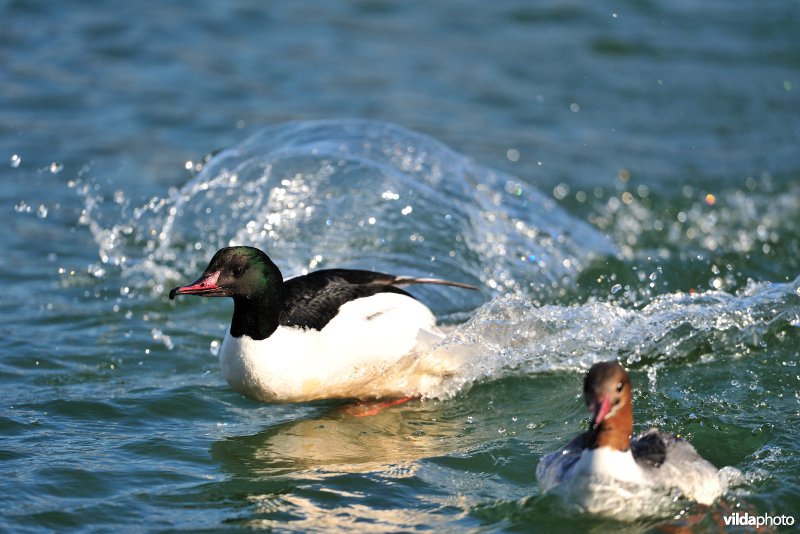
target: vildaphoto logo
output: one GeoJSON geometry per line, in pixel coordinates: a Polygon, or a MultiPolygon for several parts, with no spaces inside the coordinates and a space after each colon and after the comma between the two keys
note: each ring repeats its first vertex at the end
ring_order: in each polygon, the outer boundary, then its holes
{"type": "Polygon", "coordinates": [[[743,513],[737,513],[723,516],[723,520],[726,526],[753,526],[757,527],[772,526],[792,526],[796,523],[793,515],[771,515],[769,514],[755,515],[745,512],[743,513]]]}

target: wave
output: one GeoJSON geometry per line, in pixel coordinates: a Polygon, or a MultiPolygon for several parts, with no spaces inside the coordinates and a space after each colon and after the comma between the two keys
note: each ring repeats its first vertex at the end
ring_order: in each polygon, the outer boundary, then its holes
{"type": "Polygon", "coordinates": [[[616,303],[596,302],[566,306],[554,305],[534,306],[529,299],[518,296],[499,297],[484,305],[465,323],[456,327],[444,342],[424,357],[439,357],[444,353],[463,353],[463,360],[458,371],[445,382],[428,391],[427,395],[433,397],[450,397],[478,382],[510,375],[585,370],[598,361],[616,360],[633,367],[648,366],[655,367],[683,362],[706,362],[721,358],[738,358],[786,343],[795,343],[800,336],[800,276],[791,283],[753,283],[736,294],[714,291],[699,293],[676,293],[659,296],[640,309],[626,308],[616,303]]]}
{"type": "Polygon", "coordinates": [[[493,296],[537,286],[556,286],[574,278],[595,256],[615,255],[615,248],[603,234],[563,210],[550,199],[514,176],[484,167],[431,138],[390,124],[361,120],[295,122],[268,128],[210,158],[193,180],[161,197],[154,197],[143,206],[125,209],[110,228],[101,224],[102,205],[87,187],[83,221],[96,238],[102,263],[120,266],[128,283],[160,290],[166,281],[196,275],[217,248],[243,243],[266,250],[288,276],[330,266],[383,269],[406,274],[433,274],[482,285],[493,296]]]}

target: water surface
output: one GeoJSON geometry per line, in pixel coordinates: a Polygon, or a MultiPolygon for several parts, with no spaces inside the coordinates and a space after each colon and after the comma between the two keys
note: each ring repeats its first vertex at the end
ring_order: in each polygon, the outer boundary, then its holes
{"type": "Polygon", "coordinates": [[[260,527],[284,530],[543,530],[689,528],[714,531],[731,510],[800,516],[799,356],[800,336],[800,167],[798,158],[800,14],[793,2],[642,3],[496,2],[269,4],[241,1],[218,4],[4,2],[0,9],[5,24],[0,41],[0,146],[3,235],[0,373],[0,498],[3,530],[186,530],[260,527]],[[287,276],[325,267],[356,267],[460,280],[481,286],[481,294],[425,286],[413,290],[452,330],[444,348],[470,345],[480,355],[418,401],[366,418],[354,418],[340,402],[282,405],[251,402],[230,391],[217,368],[216,353],[230,318],[231,302],[197,299],[170,303],[165,291],[198,275],[216,249],[234,242],[266,248],[287,276]],[[577,518],[537,491],[535,464],[587,425],[579,394],[583,370],[600,359],[619,359],[632,371],[637,431],[654,425],[685,436],[713,464],[734,466],[743,473],[733,490],[711,509],[680,502],[674,516],[621,525],[577,518]]]}

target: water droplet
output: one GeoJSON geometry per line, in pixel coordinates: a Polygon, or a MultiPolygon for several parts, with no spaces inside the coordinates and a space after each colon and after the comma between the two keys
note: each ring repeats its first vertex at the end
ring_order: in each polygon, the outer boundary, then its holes
{"type": "Polygon", "coordinates": [[[564,183],[559,183],[553,190],[553,195],[557,200],[561,200],[565,198],[569,194],[570,190],[568,185],[564,183]]]}
{"type": "Polygon", "coordinates": [[[13,168],[17,168],[21,165],[22,161],[22,158],[17,154],[13,154],[10,159],[10,166],[13,168]]]}
{"type": "Polygon", "coordinates": [[[37,217],[41,219],[43,219],[47,217],[48,213],[48,209],[45,205],[40,205],[37,210],[37,217]]]}
{"type": "Polygon", "coordinates": [[[21,213],[30,213],[32,209],[30,205],[26,202],[25,201],[21,201],[16,204],[14,208],[16,212],[21,213]]]}
{"type": "Polygon", "coordinates": [[[61,162],[55,161],[50,164],[49,169],[52,174],[56,174],[60,173],[63,169],[63,165],[61,162]]]}
{"type": "Polygon", "coordinates": [[[220,346],[220,342],[217,340],[212,340],[210,344],[210,351],[213,356],[218,356],[219,354],[220,346]]]}
{"type": "Polygon", "coordinates": [[[620,284],[615,284],[610,290],[612,294],[616,294],[618,292],[622,289],[622,285],[620,284]]]}

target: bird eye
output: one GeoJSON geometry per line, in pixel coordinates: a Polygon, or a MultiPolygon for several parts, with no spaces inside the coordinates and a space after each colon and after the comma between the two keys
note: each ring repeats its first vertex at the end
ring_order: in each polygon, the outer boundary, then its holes
{"type": "Polygon", "coordinates": [[[617,392],[621,392],[623,388],[623,383],[618,383],[616,387],[617,392]]]}
{"type": "Polygon", "coordinates": [[[238,278],[239,277],[243,274],[245,270],[243,266],[234,266],[232,270],[233,275],[238,278]]]}

